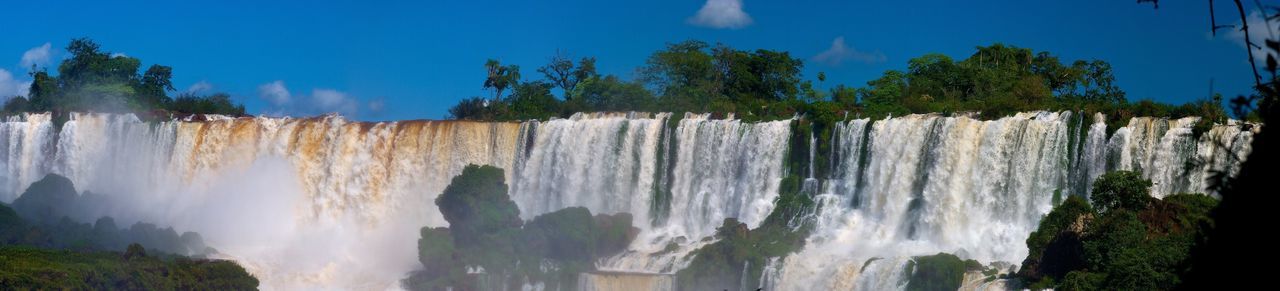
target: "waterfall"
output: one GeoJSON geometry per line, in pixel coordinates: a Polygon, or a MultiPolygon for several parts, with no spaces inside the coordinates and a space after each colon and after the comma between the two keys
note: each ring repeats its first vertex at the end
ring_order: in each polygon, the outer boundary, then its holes
{"type": "Polygon", "coordinates": [[[24,115],[7,117],[4,123],[0,124],[0,150],[0,167],[3,171],[0,182],[0,198],[5,202],[12,202],[29,185],[40,178],[49,171],[50,166],[48,157],[54,145],[54,127],[49,114],[25,114],[24,115]]]}
{"type": "Polygon", "coordinates": [[[601,266],[605,269],[650,272],[674,272],[687,263],[683,255],[706,243],[697,241],[712,234],[725,218],[736,218],[753,227],[762,222],[772,209],[784,171],[783,167],[790,130],[790,120],[756,123],[745,123],[732,118],[712,119],[706,114],[686,114],[672,127],[670,114],[614,113],[579,113],[567,119],[555,119],[543,122],[531,121],[522,125],[522,159],[518,163],[511,194],[526,218],[569,207],[583,206],[595,213],[632,212],[642,231],[633,251],[610,259],[601,266]],[[667,250],[673,243],[677,244],[678,251],[667,250]]]}
{"type": "Polygon", "coordinates": [[[676,290],[674,276],[659,274],[624,273],[610,272],[589,272],[579,274],[577,283],[579,291],[617,291],[636,290],[669,291],[676,290]]]}
{"type": "Polygon", "coordinates": [[[335,115],[310,118],[233,118],[213,116],[203,121],[144,122],[129,114],[73,114],[58,128],[50,114],[7,116],[0,125],[0,200],[9,202],[48,172],[68,176],[79,188],[120,198],[125,201],[102,211],[121,222],[152,221],[202,233],[208,242],[261,278],[265,288],[308,289],[329,285],[347,289],[385,289],[418,265],[415,246],[420,226],[447,226],[432,200],[467,163],[505,168],[511,196],[526,219],[567,207],[583,206],[595,213],[632,213],[640,232],[627,251],[596,263],[605,273],[578,277],[601,291],[637,280],[658,286],[673,286],[673,274],[689,264],[689,253],[715,241],[709,238],[725,218],[735,218],[754,229],[773,211],[781,181],[790,171],[807,177],[804,192],[814,198],[813,232],[800,252],[766,261],[760,283],[767,288],[786,290],[902,289],[909,275],[903,271],[912,257],[944,252],[985,263],[1021,261],[1026,255],[1025,238],[1052,207],[1054,194],[1087,195],[1091,182],[1108,170],[1138,170],[1154,182],[1153,197],[1182,193],[1211,193],[1205,179],[1219,172],[1234,174],[1257,128],[1233,121],[1196,132],[1197,119],[1134,118],[1110,135],[1103,115],[1084,116],[1071,112],[1029,112],[990,121],[930,114],[841,121],[832,127],[826,173],[815,171],[819,138],[809,134],[809,168],[787,169],[793,121],[742,122],[731,115],[719,120],[707,114],[631,113],[580,113],[565,119],[517,122],[428,121],[354,122],[335,115]]]}
{"type": "Polygon", "coordinates": [[[1245,156],[1252,133],[1234,123],[1215,126],[1196,140],[1191,131],[1196,119],[1135,118],[1108,139],[1103,115],[1094,115],[1085,135],[1072,139],[1073,129],[1083,126],[1084,119],[1071,112],[1031,112],[989,121],[933,115],[911,115],[880,120],[856,119],[837,124],[833,131],[832,176],[822,194],[815,195],[814,229],[804,250],[787,257],[768,288],[787,290],[868,289],[880,290],[905,288],[903,267],[896,266],[912,257],[946,252],[985,263],[1003,262],[1018,263],[1026,256],[1025,237],[1038,226],[1039,219],[1052,208],[1054,192],[1086,195],[1093,180],[1110,170],[1138,170],[1155,183],[1151,195],[1161,197],[1176,193],[1212,193],[1203,181],[1216,171],[1233,172],[1238,162],[1229,158],[1230,151],[1245,156]]]}
{"type": "Polygon", "coordinates": [[[416,121],[373,123],[351,122],[337,116],[298,119],[288,118],[216,118],[202,122],[180,121],[145,123],[130,115],[100,114],[72,114],[56,135],[50,114],[30,114],[8,118],[0,126],[0,165],[5,171],[0,179],[4,201],[8,203],[33,182],[50,173],[65,175],[80,189],[117,197],[119,201],[102,211],[124,225],[144,221],[167,224],[181,231],[198,231],[229,258],[239,261],[262,281],[265,288],[295,289],[322,286],[383,289],[416,266],[416,237],[419,226],[447,226],[431,201],[466,164],[484,164],[507,168],[513,165],[519,124],[441,121],[416,121]]]}
{"type": "Polygon", "coordinates": [[[658,149],[662,142],[659,138],[669,114],[580,114],[567,119],[556,119],[545,122],[534,121],[524,124],[529,140],[511,188],[512,198],[521,208],[522,216],[526,219],[565,208],[578,206],[587,207],[595,213],[630,212],[639,221],[649,221],[648,215],[658,168],[658,149]]]}

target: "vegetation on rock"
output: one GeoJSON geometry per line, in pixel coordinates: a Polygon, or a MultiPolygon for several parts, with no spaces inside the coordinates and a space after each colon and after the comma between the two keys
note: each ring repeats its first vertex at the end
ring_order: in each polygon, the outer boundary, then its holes
{"type": "Polygon", "coordinates": [[[242,267],[231,261],[186,258],[181,255],[205,255],[216,251],[205,246],[202,237],[190,231],[179,236],[172,228],[161,229],[151,224],[139,223],[127,229],[118,229],[111,217],[102,217],[93,224],[79,223],[69,217],[84,197],[78,195],[70,181],[60,176],[49,175],[29,188],[11,207],[0,203],[0,286],[46,289],[207,290],[255,290],[260,283],[242,267]],[[147,248],[157,251],[149,255],[147,248]]]}
{"type": "Polygon", "coordinates": [[[1043,219],[1040,226],[1027,241],[1030,252],[1018,274],[1022,279],[1032,283],[1031,289],[1052,288],[1066,290],[1167,290],[1177,288],[1192,267],[1191,249],[1215,223],[1209,214],[1218,203],[1214,198],[1198,194],[1178,194],[1160,199],[1150,198],[1149,193],[1150,182],[1134,172],[1112,172],[1104,175],[1095,182],[1091,196],[1095,209],[1076,196],[1070,197],[1043,219]]]}
{"type": "Polygon", "coordinates": [[[594,270],[595,260],[624,251],[639,231],[633,227],[631,214],[593,215],[584,207],[568,208],[538,216],[527,222],[520,221],[518,209],[509,197],[502,170],[496,167],[469,165],[451,183],[435,201],[451,227],[446,228],[423,227],[419,241],[419,259],[424,268],[411,274],[401,282],[405,288],[416,290],[469,290],[484,289],[485,284],[517,286],[524,280],[547,283],[548,288],[574,289],[579,273],[594,270]],[[469,270],[483,270],[482,274],[468,274],[469,270]]]}
{"type": "Polygon", "coordinates": [[[803,193],[799,176],[794,175],[783,179],[780,188],[780,194],[775,203],[775,208],[759,227],[753,229],[733,218],[726,218],[714,234],[717,241],[702,247],[688,254],[693,257],[688,267],[677,272],[677,283],[682,290],[714,290],[723,289],[736,290],[760,288],[757,284],[769,258],[780,258],[800,250],[813,227],[812,221],[803,217],[806,213],[813,210],[814,203],[808,193],[803,193]],[[750,286],[741,286],[744,282],[750,286]]]}

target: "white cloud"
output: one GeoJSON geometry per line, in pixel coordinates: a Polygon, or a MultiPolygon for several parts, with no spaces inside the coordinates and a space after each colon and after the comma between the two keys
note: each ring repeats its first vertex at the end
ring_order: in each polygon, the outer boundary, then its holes
{"type": "Polygon", "coordinates": [[[703,7],[698,11],[696,15],[688,19],[689,23],[696,25],[714,28],[723,28],[736,29],[745,27],[753,22],[752,18],[743,10],[743,5],[742,0],[707,0],[703,7]]]}
{"type": "Polygon", "coordinates": [[[259,86],[258,89],[259,96],[267,101],[274,106],[279,107],[286,105],[291,101],[291,95],[281,79],[270,83],[264,84],[259,86]]]}
{"type": "Polygon", "coordinates": [[[838,66],[847,61],[855,61],[865,63],[874,63],[886,61],[886,56],[879,51],[869,52],[860,51],[853,47],[846,44],[843,35],[833,40],[830,48],[816,55],[812,58],[814,61],[832,66],[838,66]]]}
{"type": "MultiPolygon", "coordinates": [[[[337,113],[349,117],[357,117],[362,111],[362,102],[347,93],[332,89],[322,88],[313,89],[310,95],[293,95],[280,79],[266,84],[260,85],[258,89],[259,97],[267,101],[272,106],[263,113],[270,115],[284,115],[305,116],[332,113],[337,113]]],[[[375,100],[365,105],[373,112],[381,111],[383,107],[381,100],[375,100]]]]}
{"type": "Polygon", "coordinates": [[[129,56],[123,53],[117,53],[119,52],[110,54],[111,59],[112,58],[121,57],[127,57],[129,56]]]}
{"type": "Polygon", "coordinates": [[[311,98],[311,106],[314,111],[318,113],[338,113],[347,116],[355,116],[359,108],[358,103],[352,98],[345,93],[336,90],[328,89],[314,89],[311,98]]]}
{"type": "MultiPolygon", "coordinates": [[[[1274,31],[1275,28],[1265,20],[1262,13],[1258,11],[1253,11],[1247,18],[1249,28],[1248,32],[1252,41],[1262,48],[1256,47],[1252,48],[1255,59],[1259,64],[1264,65],[1267,53],[1275,53],[1266,48],[1264,40],[1267,39],[1280,40],[1280,32],[1274,31]]],[[[1223,28],[1217,32],[1222,32],[1226,31],[1226,39],[1244,48],[1245,47],[1244,38],[1245,33],[1239,29],[1242,23],[1236,22],[1232,28],[1223,28]]],[[[1280,58],[1279,54],[1276,58],[1280,58]]]]}
{"type": "Polygon", "coordinates": [[[51,43],[45,43],[45,44],[29,49],[23,53],[20,63],[19,63],[22,68],[31,68],[33,65],[38,66],[45,66],[49,63],[51,56],[51,43]]]}
{"type": "Polygon", "coordinates": [[[183,92],[187,94],[198,94],[212,89],[213,88],[212,84],[204,80],[202,80],[193,84],[185,90],[183,92]]]}
{"type": "Polygon", "coordinates": [[[23,81],[14,79],[13,74],[6,70],[0,68],[0,101],[7,101],[10,97],[19,96],[27,97],[28,95],[31,81],[23,81]]]}

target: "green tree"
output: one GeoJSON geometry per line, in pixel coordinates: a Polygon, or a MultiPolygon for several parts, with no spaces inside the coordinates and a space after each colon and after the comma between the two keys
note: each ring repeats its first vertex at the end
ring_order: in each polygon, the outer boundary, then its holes
{"type": "Polygon", "coordinates": [[[1090,199],[1100,212],[1105,212],[1120,209],[1125,209],[1135,211],[1146,209],[1152,199],[1149,189],[1152,185],[1151,181],[1143,178],[1140,173],[1131,171],[1116,171],[1107,173],[1098,178],[1094,183],[1090,199]]]}
{"type": "Polygon", "coordinates": [[[561,102],[554,97],[551,91],[554,85],[541,81],[535,81],[531,82],[524,82],[515,86],[513,94],[511,94],[505,102],[510,105],[516,119],[530,119],[545,118],[551,116],[557,116],[560,108],[561,102]]]}
{"type": "Polygon", "coordinates": [[[592,110],[613,111],[627,111],[631,110],[642,111],[659,111],[663,109],[655,106],[657,100],[650,91],[646,90],[642,84],[631,82],[626,82],[613,75],[609,75],[602,78],[598,77],[586,79],[575,87],[573,95],[585,102],[586,106],[592,110]]]}
{"type": "Polygon", "coordinates": [[[498,60],[492,59],[488,59],[485,65],[488,74],[483,87],[494,91],[494,96],[492,100],[497,101],[501,100],[503,91],[518,84],[521,77],[518,65],[511,65],[503,66],[498,60]]]}
{"type": "Polygon", "coordinates": [[[172,72],[172,68],[167,66],[157,65],[153,65],[144,72],[137,90],[140,101],[151,107],[159,107],[165,104],[169,99],[166,92],[174,89],[171,82],[172,72]]]}
{"type": "Polygon", "coordinates": [[[842,106],[848,108],[859,106],[858,101],[858,89],[841,84],[835,86],[830,89],[828,94],[832,101],[839,103],[842,106]]]}
{"type": "Polygon", "coordinates": [[[492,120],[505,119],[506,110],[504,102],[495,102],[479,96],[469,98],[465,98],[453,106],[448,109],[449,119],[466,120],[492,120]]]}
{"type": "Polygon", "coordinates": [[[598,77],[595,67],[596,58],[587,57],[581,58],[576,66],[570,58],[562,54],[558,53],[550,59],[548,64],[542,67],[538,68],[538,72],[542,73],[549,82],[565,92],[564,100],[569,101],[575,97],[573,93],[578,84],[586,80],[598,77]]]}
{"type": "Polygon", "coordinates": [[[492,166],[467,165],[459,176],[454,177],[451,182],[435,200],[445,220],[449,222],[452,233],[463,245],[479,241],[481,235],[511,228],[519,228],[522,224],[519,215],[519,209],[507,194],[508,188],[505,183],[503,170],[492,166]]]}

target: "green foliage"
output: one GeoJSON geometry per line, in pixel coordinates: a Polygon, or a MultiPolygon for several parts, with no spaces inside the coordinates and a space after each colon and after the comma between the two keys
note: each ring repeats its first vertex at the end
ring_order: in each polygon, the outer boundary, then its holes
{"type": "Polygon", "coordinates": [[[1037,229],[1030,234],[1026,242],[1029,250],[1028,256],[1021,265],[1020,275],[1033,281],[1037,281],[1047,277],[1061,279],[1067,272],[1083,267],[1085,262],[1081,257],[1083,250],[1083,245],[1080,241],[1080,236],[1085,223],[1096,215],[1095,211],[1082,197],[1072,195],[1068,197],[1063,203],[1053,208],[1051,212],[1043,217],[1037,229]]]}
{"type": "Polygon", "coordinates": [[[245,115],[245,109],[243,105],[238,105],[231,101],[231,96],[224,93],[216,93],[216,94],[204,96],[199,96],[191,94],[182,94],[175,98],[168,105],[168,109],[174,113],[185,114],[217,114],[233,116],[240,116],[245,115]]]}
{"type": "Polygon", "coordinates": [[[717,290],[722,289],[737,290],[758,288],[754,284],[758,283],[764,267],[769,258],[786,256],[803,248],[805,241],[813,227],[810,221],[799,218],[805,212],[813,210],[814,204],[811,198],[801,192],[800,178],[793,175],[783,179],[773,211],[757,229],[750,229],[743,223],[734,218],[726,218],[716,232],[715,237],[720,240],[693,251],[689,256],[694,256],[688,267],[677,272],[677,282],[682,290],[717,290]],[[746,281],[750,286],[739,286],[746,281]]]}
{"type": "MultiPolygon", "coordinates": [[[[1066,291],[1073,291],[1077,290],[1081,291],[1092,290],[1101,290],[1105,279],[1105,274],[1096,273],[1084,271],[1073,271],[1067,274],[1066,274],[1061,284],[1057,285],[1058,289],[1066,291]]],[[[1034,290],[1039,290],[1036,288],[1031,288],[1034,290]]],[[[1046,287],[1053,287],[1051,286],[1043,286],[1046,287]]]]}
{"type": "Polygon", "coordinates": [[[460,254],[455,246],[453,238],[448,228],[437,228],[423,227],[421,231],[421,236],[418,242],[419,259],[424,269],[413,272],[402,282],[406,289],[417,290],[443,290],[451,286],[463,286],[468,282],[464,279],[466,271],[460,254]]]}
{"type": "MultiPolygon", "coordinates": [[[[170,229],[161,230],[150,224],[136,224],[128,230],[118,230],[110,217],[101,218],[92,226],[76,223],[64,216],[56,222],[28,222],[7,205],[0,204],[0,286],[18,286],[36,289],[90,289],[241,290],[256,289],[258,282],[241,267],[231,261],[191,259],[169,255],[164,253],[188,253],[187,247],[204,247],[202,239],[195,233],[185,233],[180,237],[170,229]],[[164,251],[156,255],[149,255],[143,243],[164,251]],[[108,250],[126,250],[123,254],[108,250]]],[[[63,205],[53,205],[24,200],[23,204],[14,207],[44,207],[43,211],[31,212],[41,215],[61,213],[63,205]]],[[[63,180],[56,177],[43,179],[41,185],[30,187],[36,191],[64,188],[63,180]]],[[[200,250],[207,253],[211,250],[200,250]]]]}
{"type": "Polygon", "coordinates": [[[460,120],[502,120],[511,119],[506,115],[509,111],[505,103],[499,102],[493,102],[481,97],[471,97],[460,101],[449,109],[449,118],[460,120]]]}
{"type": "Polygon", "coordinates": [[[540,252],[539,257],[557,258],[568,261],[587,262],[592,258],[596,257],[593,228],[594,224],[589,210],[583,207],[574,207],[538,216],[525,225],[522,241],[525,247],[540,252]]]}
{"type": "Polygon", "coordinates": [[[20,217],[16,211],[0,202],[0,245],[14,244],[22,242],[24,240],[23,236],[27,231],[27,226],[25,221],[20,217]]]}
{"type": "Polygon", "coordinates": [[[602,78],[596,77],[583,80],[572,91],[574,97],[582,100],[586,104],[584,110],[615,111],[626,111],[630,110],[643,111],[657,111],[658,109],[655,105],[657,100],[650,91],[646,90],[643,84],[623,81],[615,75],[609,75],[602,78]]]}
{"type": "Polygon", "coordinates": [[[556,54],[558,55],[552,57],[547,65],[539,68],[538,71],[544,75],[549,82],[558,87],[565,92],[565,100],[570,101],[574,99],[578,96],[574,90],[582,82],[593,79],[598,79],[600,75],[596,72],[595,65],[596,59],[592,57],[585,57],[578,61],[577,67],[567,56],[556,54]]]}
{"type": "Polygon", "coordinates": [[[509,88],[513,87],[519,83],[520,77],[519,66],[515,65],[502,65],[498,60],[490,59],[486,61],[485,66],[488,73],[487,77],[482,86],[486,89],[490,89],[494,91],[494,95],[493,100],[499,100],[503,97],[502,92],[509,88]]]}
{"type": "Polygon", "coordinates": [[[256,290],[260,282],[241,267],[230,261],[214,260],[196,260],[183,258],[165,259],[144,255],[140,247],[133,245],[125,255],[114,252],[84,252],[61,250],[52,250],[21,246],[0,246],[0,286],[40,289],[87,290],[256,290]]]}
{"type": "Polygon", "coordinates": [[[1152,185],[1152,181],[1142,178],[1140,173],[1129,171],[1117,171],[1104,174],[1095,181],[1090,198],[1100,212],[1104,212],[1119,209],[1138,211],[1145,209],[1153,198],[1149,194],[1149,189],[1152,185]]]}
{"type": "Polygon", "coordinates": [[[589,263],[596,258],[606,256],[624,250],[634,236],[631,226],[631,216],[627,214],[592,216],[589,210],[583,207],[573,207],[538,216],[524,225],[521,249],[529,251],[521,253],[568,262],[589,263]]]}
{"type": "Polygon", "coordinates": [[[145,113],[149,116],[164,116],[160,113],[244,115],[243,106],[232,104],[229,96],[223,93],[200,97],[194,96],[183,96],[174,101],[167,93],[174,90],[172,82],[173,68],[161,65],[152,65],[139,75],[141,60],[104,51],[98,44],[86,38],[71,40],[66,49],[70,56],[56,67],[57,76],[50,75],[46,69],[33,70],[29,98],[13,98],[5,104],[4,113],[13,114],[24,112],[49,112],[61,113],[77,111],[145,113]]]}
{"type": "Polygon", "coordinates": [[[1105,212],[1095,213],[1079,197],[1071,196],[1043,219],[1040,226],[1027,241],[1030,253],[1018,276],[1033,283],[1032,289],[1051,287],[1064,290],[1168,290],[1178,286],[1187,272],[1193,269],[1190,258],[1192,248],[1200,237],[1214,227],[1214,221],[1209,215],[1217,206],[1217,201],[1210,197],[1197,194],[1176,194],[1160,200],[1147,197],[1149,183],[1133,172],[1112,172],[1095,181],[1093,199],[1096,203],[1110,205],[1105,212]]]}
{"type": "Polygon", "coordinates": [[[972,265],[976,265],[980,268],[980,264],[975,261],[965,261],[952,254],[940,253],[935,255],[914,257],[911,265],[910,277],[906,289],[912,291],[937,290],[956,290],[960,288],[965,272],[970,270],[972,265]]]}
{"type": "Polygon", "coordinates": [[[573,289],[578,273],[595,269],[594,263],[597,259],[613,255],[624,250],[638,234],[638,229],[632,227],[632,215],[624,213],[592,216],[588,209],[581,207],[568,208],[538,216],[526,223],[519,219],[519,210],[509,197],[502,170],[491,166],[468,165],[451,183],[437,199],[436,204],[449,223],[450,228],[423,228],[418,242],[419,259],[424,269],[411,273],[402,283],[405,288],[415,290],[473,289],[482,283],[474,280],[504,279],[499,284],[518,284],[524,279],[542,282],[565,289],[573,289]],[[467,277],[464,266],[481,266],[489,274],[497,277],[485,278],[467,277]],[[544,264],[551,264],[555,268],[545,269],[544,264]]]}
{"type": "Polygon", "coordinates": [[[0,114],[9,115],[32,111],[31,110],[31,105],[27,98],[20,96],[14,96],[5,102],[3,106],[0,110],[0,114]]]}
{"type": "Polygon", "coordinates": [[[125,248],[128,244],[139,243],[161,253],[184,255],[204,256],[216,252],[205,244],[199,234],[189,232],[179,235],[173,228],[160,228],[152,224],[138,222],[126,229],[119,229],[111,217],[99,217],[94,224],[82,223],[96,208],[111,207],[108,200],[101,196],[90,193],[77,194],[71,181],[59,175],[51,174],[30,186],[13,204],[13,209],[4,206],[0,213],[0,220],[5,220],[0,226],[0,244],[19,244],[51,248],[68,248],[80,250],[115,250],[125,248]],[[9,217],[6,213],[13,213],[17,218],[9,217]]]}
{"type": "MultiPolygon", "coordinates": [[[[521,81],[516,66],[489,61],[485,88],[496,92],[490,103],[482,103],[480,98],[463,99],[449,111],[453,119],[496,120],[548,119],[585,111],[646,111],[736,113],[738,118],[749,121],[784,119],[799,115],[835,115],[839,121],[847,116],[879,118],[917,113],[977,113],[980,118],[993,119],[1019,112],[1039,110],[1071,110],[1106,113],[1111,131],[1133,116],[1181,117],[1202,116],[1206,120],[1197,126],[1197,134],[1206,131],[1212,123],[1225,121],[1226,114],[1220,97],[1175,106],[1146,100],[1130,103],[1116,83],[1111,66],[1102,60],[1079,60],[1065,62],[1052,54],[998,43],[976,48],[974,54],[960,60],[939,54],[929,54],[909,60],[905,70],[889,70],[859,88],[837,83],[824,90],[802,76],[803,61],[783,51],[761,50],[741,50],[722,45],[691,40],[670,44],[649,56],[632,82],[611,75],[602,77],[594,71],[595,58],[582,58],[576,66],[568,57],[557,55],[539,70],[545,78],[541,81],[521,81]],[[517,99],[501,98],[505,89],[527,87],[531,93],[517,99]],[[565,93],[559,98],[550,97],[550,87],[560,88],[565,93]]],[[[825,74],[819,74],[817,84],[826,84],[825,74]]]]}
{"type": "Polygon", "coordinates": [[[451,182],[436,199],[435,203],[450,226],[453,235],[460,245],[467,245],[482,243],[492,235],[508,229],[519,228],[522,223],[517,205],[509,199],[502,169],[490,166],[467,165],[459,176],[454,177],[451,182]]]}
{"type": "Polygon", "coordinates": [[[554,116],[559,115],[561,103],[551,92],[553,84],[539,81],[520,83],[514,86],[514,93],[507,98],[504,103],[509,104],[513,118],[521,120],[532,119],[548,116],[554,116]]]}

